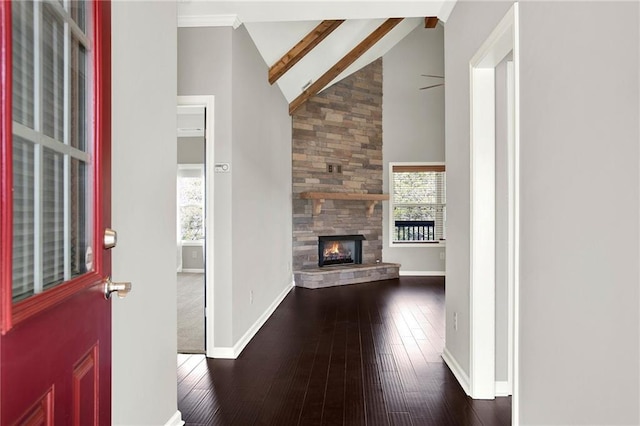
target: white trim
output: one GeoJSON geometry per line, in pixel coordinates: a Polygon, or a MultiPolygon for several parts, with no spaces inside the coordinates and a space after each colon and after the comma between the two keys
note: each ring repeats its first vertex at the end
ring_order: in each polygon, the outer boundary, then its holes
{"type": "Polygon", "coordinates": [[[177,131],[177,137],[179,138],[200,137],[204,136],[204,131],[199,129],[182,129],[178,128],[177,131]]]}
{"type": "Polygon", "coordinates": [[[229,14],[225,15],[179,15],[177,19],[178,27],[226,27],[230,26],[234,29],[237,29],[242,23],[236,14],[229,14]]]}
{"type": "Polygon", "coordinates": [[[197,95],[195,96],[177,96],[177,106],[204,106],[205,110],[205,199],[205,268],[207,272],[205,278],[205,350],[207,357],[212,357],[215,349],[214,321],[215,317],[214,310],[214,293],[215,289],[214,276],[214,211],[214,181],[215,177],[214,168],[215,164],[214,115],[215,96],[211,95],[197,95]]]}
{"type": "Polygon", "coordinates": [[[238,341],[233,347],[219,347],[213,348],[211,357],[215,358],[230,359],[235,359],[239,356],[246,346],[270,317],[284,299],[295,286],[293,279],[292,282],[287,285],[281,293],[238,341]]]}
{"type": "Polygon", "coordinates": [[[503,397],[510,396],[511,394],[509,381],[496,381],[495,384],[495,389],[496,397],[503,397]]]}
{"type": "Polygon", "coordinates": [[[205,241],[203,240],[184,240],[180,241],[181,246],[186,247],[203,247],[205,243],[205,241]]]}
{"type": "Polygon", "coordinates": [[[440,21],[446,23],[446,22],[449,18],[456,4],[456,0],[446,0],[444,1],[443,1],[441,6],[440,11],[437,15],[440,21]]]}
{"type": "Polygon", "coordinates": [[[399,247],[425,248],[446,248],[446,241],[433,242],[417,243],[406,243],[396,242],[390,241],[389,246],[394,248],[399,247]]]}
{"type": "Polygon", "coordinates": [[[471,64],[470,74],[471,82],[471,119],[470,164],[471,170],[470,231],[470,263],[470,322],[471,326],[470,341],[470,374],[471,396],[475,399],[494,399],[495,393],[495,165],[495,69],[478,68],[471,64]]]}
{"type": "Polygon", "coordinates": [[[470,395],[469,377],[464,371],[453,355],[449,352],[448,348],[444,347],[442,355],[442,358],[454,375],[463,389],[466,395],[470,395]]]}
{"type": "Polygon", "coordinates": [[[234,347],[214,347],[211,351],[207,353],[207,357],[211,358],[224,359],[236,359],[237,357],[234,351],[234,347]]]}
{"type": "Polygon", "coordinates": [[[426,276],[424,277],[431,276],[446,276],[446,271],[405,271],[401,269],[399,272],[400,277],[401,276],[426,276]]]}
{"type": "Polygon", "coordinates": [[[513,193],[514,199],[513,203],[514,207],[513,217],[514,225],[513,246],[509,248],[513,253],[513,293],[511,298],[513,327],[512,354],[512,374],[511,378],[512,406],[512,426],[519,426],[520,417],[519,380],[519,342],[520,332],[519,319],[520,305],[519,301],[520,277],[520,107],[520,81],[519,76],[520,72],[519,33],[519,7],[517,2],[513,5],[514,15],[513,44],[514,89],[513,98],[514,105],[513,130],[513,158],[514,166],[513,181],[514,189],[513,193]]]}
{"type": "Polygon", "coordinates": [[[185,421],[182,420],[181,413],[178,409],[174,414],[165,424],[165,426],[181,426],[185,425],[185,421]]]}
{"type": "MultiPolygon", "coordinates": [[[[514,273],[515,269],[515,214],[516,210],[515,199],[515,193],[517,189],[515,183],[515,143],[514,130],[515,112],[514,93],[515,85],[513,61],[507,62],[507,165],[508,221],[507,242],[508,246],[507,251],[507,301],[508,305],[507,322],[507,349],[508,353],[507,362],[507,391],[510,396],[513,391],[513,353],[514,313],[513,300],[515,277],[514,273]]],[[[500,391],[496,387],[496,395],[500,391]]]]}
{"type": "Polygon", "coordinates": [[[507,105],[513,109],[513,142],[509,141],[509,146],[513,147],[508,158],[509,180],[509,216],[510,230],[508,263],[513,290],[509,302],[509,329],[513,334],[513,340],[508,341],[511,349],[509,355],[513,363],[513,388],[512,419],[514,426],[518,425],[517,361],[518,357],[518,276],[519,178],[518,162],[519,130],[519,92],[518,6],[516,2],[496,27],[470,61],[471,138],[470,143],[471,208],[470,305],[470,354],[469,381],[472,398],[493,399],[497,393],[496,385],[504,386],[495,381],[495,159],[495,68],[509,52],[513,52],[514,61],[513,84],[513,101],[507,105]]]}
{"type": "Polygon", "coordinates": [[[205,269],[199,268],[183,268],[178,272],[187,273],[205,273],[205,269]]]}

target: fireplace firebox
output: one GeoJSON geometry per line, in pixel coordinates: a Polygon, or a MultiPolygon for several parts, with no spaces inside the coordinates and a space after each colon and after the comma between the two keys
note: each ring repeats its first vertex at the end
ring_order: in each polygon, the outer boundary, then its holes
{"type": "Polygon", "coordinates": [[[362,242],[366,238],[362,235],[336,235],[332,236],[318,236],[318,263],[319,267],[334,265],[349,264],[362,264],[362,242]]]}

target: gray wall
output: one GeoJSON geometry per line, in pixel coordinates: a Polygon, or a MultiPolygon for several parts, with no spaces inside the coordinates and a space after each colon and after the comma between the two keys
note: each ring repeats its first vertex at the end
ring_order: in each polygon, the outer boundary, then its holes
{"type": "Polygon", "coordinates": [[[470,336],[469,331],[469,279],[470,215],[469,202],[470,198],[469,113],[469,61],[486,38],[511,6],[509,2],[458,2],[445,26],[445,49],[446,91],[445,95],[447,180],[447,245],[446,249],[447,267],[446,310],[447,315],[446,328],[446,348],[457,361],[467,374],[469,373],[470,336]],[[453,330],[453,312],[458,312],[458,331],[453,330]]]}
{"type": "Polygon", "coordinates": [[[205,160],[204,141],[204,137],[179,137],[177,140],[178,145],[177,160],[178,164],[204,164],[205,160]]]}
{"type": "Polygon", "coordinates": [[[270,86],[267,81],[267,68],[245,30],[243,26],[235,31],[230,28],[181,28],[178,32],[178,95],[215,95],[214,144],[216,162],[228,162],[231,166],[231,173],[217,173],[214,178],[215,225],[214,230],[215,253],[214,272],[215,290],[214,294],[215,336],[215,347],[232,347],[267,309],[284,289],[292,283],[291,261],[291,122],[288,113],[288,105],[276,87],[270,86]],[[253,305],[249,300],[253,291],[253,305]]]}
{"type": "Polygon", "coordinates": [[[203,245],[197,246],[186,246],[182,245],[182,270],[204,270],[204,252],[203,245]]]}
{"type": "Polygon", "coordinates": [[[232,109],[233,147],[233,191],[232,195],[233,221],[233,337],[236,342],[293,280],[291,265],[292,254],[291,119],[288,113],[288,104],[278,87],[269,85],[267,79],[268,69],[243,25],[234,31],[232,41],[233,94],[232,109]],[[250,303],[249,291],[253,291],[253,303],[250,303]]]}
{"type": "MultiPolygon", "coordinates": [[[[445,162],[444,123],[444,87],[425,90],[418,89],[441,80],[422,78],[421,74],[444,75],[444,29],[440,26],[429,30],[419,26],[383,56],[383,193],[389,193],[389,162],[445,162]]],[[[388,262],[396,262],[401,264],[401,271],[426,272],[445,271],[445,261],[439,256],[445,249],[441,247],[389,247],[389,202],[383,202],[383,261],[388,262]]]]}
{"type": "MultiPolygon", "coordinates": [[[[178,95],[214,95],[214,153],[216,162],[231,162],[231,104],[232,100],[231,87],[232,70],[231,65],[231,39],[233,31],[232,27],[219,27],[215,28],[182,28],[178,30],[178,95]]],[[[215,254],[214,273],[215,290],[214,295],[214,333],[216,346],[228,347],[233,345],[231,326],[232,322],[232,275],[231,252],[232,240],[231,173],[219,173],[214,176],[214,250],[215,254]]]]}
{"type": "Polygon", "coordinates": [[[176,4],[168,2],[119,2],[112,2],[112,73],[113,114],[112,225],[118,232],[118,246],[113,249],[113,279],[117,281],[132,281],[133,289],[126,299],[113,298],[112,402],[113,423],[117,425],[163,425],[177,412],[176,369],[176,282],[175,231],[176,215],[176,47],[176,4]]]}
{"type": "Polygon", "coordinates": [[[640,335],[639,300],[639,196],[640,192],[639,169],[639,4],[635,2],[561,2],[526,3],[521,4],[521,201],[521,369],[522,424],[639,424],[639,339],[640,335]],[[610,24],[605,31],[594,31],[593,23],[605,16],[610,24]],[[595,236],[588,231],[594,222],[601,224],[595,236]]]}
{"type": "MultiPolygon", "coordinates": [[[[639,376],[639,229],[639,80],[639,12],[637,3],[590,2],[520,2],[521,101],[521,167],[520,376],[520,425],[585,424],[595,425],[638,424],[639,376]],[[605,31],[596,31],[592,25],[604,15],[611,24],[605,31]],[[596,237],[589,231],[596,221],[605,224],[596,237]]],[[[447,23],[445,40],[446,96],[446,148],[448,173],[447,320],[455,310],[460,314],[458,331],[452,330],[452,321],[447,321],[446,345],[466,372],[469,367],[469,60],[509,8],[509,2],[458,2],[447,23]]]]}

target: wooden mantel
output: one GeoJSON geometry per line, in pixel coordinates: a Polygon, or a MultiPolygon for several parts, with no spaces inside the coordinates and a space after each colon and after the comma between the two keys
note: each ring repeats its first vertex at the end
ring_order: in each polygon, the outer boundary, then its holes
{"type": "Polygon", "coordinates": [[[374,194],[354,193],[332,192],[303,192],[299,194],[301,199],[309,199],[313,201],[313,212],[314,216],[319,215],[322,209],[322,206],[326,199],[337,200],[347,200],[366,201],[366,215],[371,216],[378,201],[389,200],[389,194],[374,194]]]}

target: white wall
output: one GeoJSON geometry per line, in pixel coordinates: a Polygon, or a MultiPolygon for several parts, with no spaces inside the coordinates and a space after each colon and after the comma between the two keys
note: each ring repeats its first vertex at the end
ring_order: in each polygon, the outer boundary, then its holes
{"type": "Polygon", "coordinates": [[[640,235],[639,124],[639,4],[635,2],[553,2],[531,3],[521,3],[521,317],[521,374],[522,424],[582,424],[597,425],[640,424],[639,406],[640,396],[639,239],[640,235]],[[609,25],[601,31],[595,31],[593,23],[605,16],[609,25]]]}
{"type": "Polygon", "coordinates": [[[112,400],[113,423],[121,425],[163,425],[177,412],[176,369],[176,279],[175,234],[166,230],[175,230],[176,134],[176,4],[168,2],[119,2],[112,2],[112,92],[113,96],[112,222],[118,233],[118,245],[113,252],[113,279],[117,281],[132,281],[133,289],[126,299],[113,298],[113,379],[112,400]]]}
{"type": "Polygon", "coordinates": [[[245,29],[241,27],[235,31],[230,28],[180,28],[178,34],[178,91],[180,95],[215,95],[214,140],[216,162],[229,162],[231,173],[216,173],[215,178],[215,294],[215,346],[228,348],[234,346],[292,282],[290,262],[292,257],[291,240],[291,123],[286,102],[277,88],[268,84],[266,67],[245,29]],[[253,303],[250,303],[250,291],[253,291],[253,303]]]}
{"type": "Polygon", "coordinates": [[[292,255],[291,119],[288,113],[288,104],[277,86],[270,86],[267,81],[268,69],[245,28],[242,26],[233,32],[232,46],[233,56],[232,66],[233,74],[232,124],[233,132],[233,184],[232,205],[234,218],[233,227],[233,341],[238,341],[248,329],[267,309],[277,296],[292,285],[293,279],[291,267],[292,255]],[[253,292],[253,303],[250,302],[250,292],[253,292]]]}
{"type": "MultiPolygon", "coordinates": [[[[418,89],[443,80],[423,77],[420,74],[444,75],[444,31],[441,25],[433,29],[427,29],[420,25],[383,56],[383,192],[389,193],[389,162],[445,162],[444,125],[444,87],[425,90],[418,89]]],[[[445,260],[440,258],[440,253],[445,252],[443,247],[389,247],[389,203],[385,202],[383,206],[383,258],[385,262],[396,262],[401,264],[401,272],[445,272],[445,260]]]]}
{"type": "MultiPolygon", "coordinates": [[[[520,2],[521,107],[521,165],[520,378],[520,425],[578,424],[593,425],[638,424],[639,376],[639,235],[639,81],[639,12],[637,3],[591,2],[520,2]],[[595,30],[593,24],[604,15],[611,24],[604,31],[595,30]]],[[[458,311],[459,331],[452,330],[452,321],[447,321],[446,345],[465,372],[469,366],[469,60],[511,5],[507,2],[458,2],[447,24],[445,37],[446,101],[446,148],[448,173],[447,320],[458,311]]]]}

